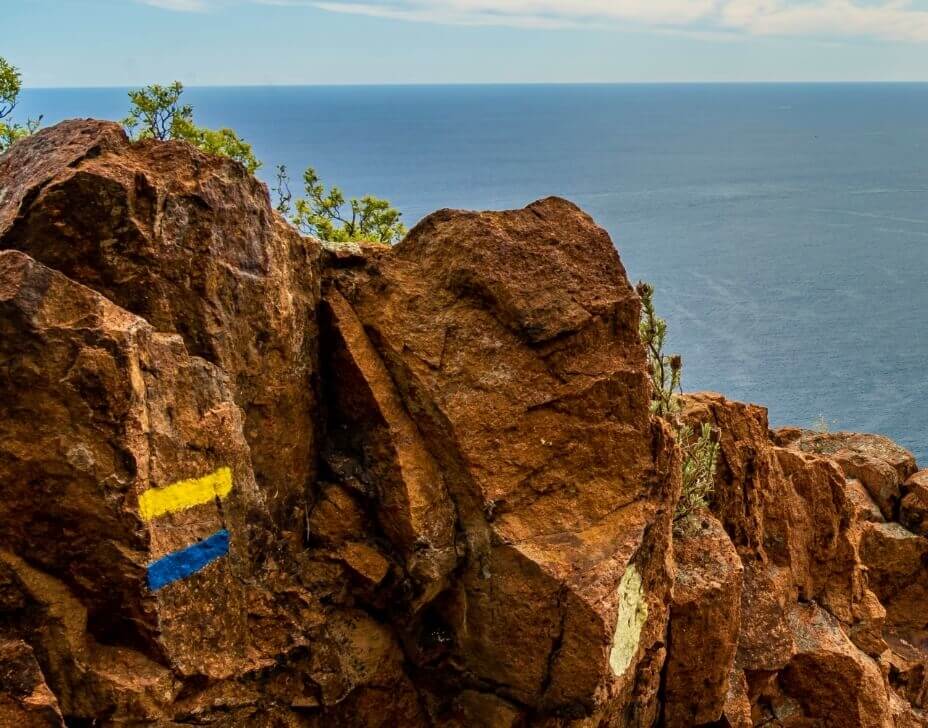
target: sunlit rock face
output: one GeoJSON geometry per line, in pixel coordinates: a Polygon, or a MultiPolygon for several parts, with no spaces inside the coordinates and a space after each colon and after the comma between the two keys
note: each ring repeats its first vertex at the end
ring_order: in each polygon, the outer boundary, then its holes
{"type": "MultiPolygon", "coordinates": [[[[338,457],[358,463],[355,471],[401,495],[400,503],[428,503],[433,529],[451,512],[458,552],[467,552],[450,579],[440,566],[444,535],[421,533],[417,563],[434,564],[415,579],[424,593],[439,593],[416,614],[427,634],[413,644],[412,661],[435,681],[437,692],[451,694],[465,675],[513,703],[556,715],[648,725],[656,716],[670,583],[670,515],[678,486],[672,437],[649,413],[650,385],[638,332],[639,303],[608,235],[573,204],[550,198],[505,214],[441,211],[422,220],[397,247],[365,246],[363,255],[329,266],[322,295],[336,355],[330,371],[346,374],[333,380],[331,410],[343,425],[338,457]],[[442,479],[416,477],[414,450],[428,452],[438,465],[442,479]],[[390,417],[388,401],[399,400],[414,425],[414,436],[397,436],[406,426],[390,417]],[[399,478],[382,474],[391,457],[397,460],[399,478]],[[362,385],[356,380],[370,358],[377,360],[362,385]],[[442,645],[428,644],[431,629],[444,636],[442,645]]],[[[413,522],[416,515],[397,508],[386,522],[413,522]]]]}
{"type": "Polygon", "coordinates": [[[424,219],[394,248],[364,243],[333,245],[302,237],[271,209],[266,188],[236,164],[178,143],[130,142],[114,123],[74,120],[43,131],[0,156],[0,725],[433,726],[925,726],[928,608],[925,481],[908,452],[877,436],[768,429],[765,409],[712,394],[687,395],[681,417],[691,424],[711,423],[721,448],[709,507],[675,522],[683,462],[671,425],[651,414],[651,380],[638,331],[640,304],[609,236],[570,202],[551,197],[509,212],[440,211],[424,219]]]}

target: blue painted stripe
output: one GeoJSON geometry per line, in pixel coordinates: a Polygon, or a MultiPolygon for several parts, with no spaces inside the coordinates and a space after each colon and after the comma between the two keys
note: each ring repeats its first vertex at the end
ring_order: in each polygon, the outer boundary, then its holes
{"type": "Polygon", "coordinates": [[[185,578],[198,572],[214,561],[227,554],[229,547],[230,534],[226,529],[222,529],[205,539],[190,546],[170,554],[148,565],[147,569],[149,586],[152,591],[158,590],[174,582],[185,578]]]}

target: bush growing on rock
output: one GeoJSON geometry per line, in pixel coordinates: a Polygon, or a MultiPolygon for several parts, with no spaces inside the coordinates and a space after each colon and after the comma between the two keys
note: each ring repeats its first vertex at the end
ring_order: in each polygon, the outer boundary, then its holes
{"type": "Polygon", "coordinates": [[[649,369],[653,386],[652,393],[652,411],[660,417],[669,417],[679,412],[678,395],[681,394],[682,359],[680,355],[664,355],[663,350],[667,329],[665,320],[657,316],[653,303],[654,286],[640,281],[636,289],[642,301],[642,310],[639,331],[640,337],[647,349],[649,369]]]}
{"type": "MultiPolygon", "coordinates": [[[[369,195],[359,198],[347,199],[338,187],[333,186],[327,190],[312,167],[307,168],[303,175],[306,197],[293,201],[286,167],[280,164],[276,168],[276,209],[302,232],[331,242],[371,241],[391,244],[399,241],[407,232],[400,220],[402,214],[386,200],[369,195]]],[[[195,125],[192,105],[180,103],[184,85],[177,81],[167,86],[154,84],[129,92],[131,103],[130,113],[122,122],[133,139],[183,140],[208,153],[233,159],[243,164],[253,174],[261,165],[250,144],[228,128],[213,130],[195,125]]]]}
{"type": "Polygon", "coordinates": [[[642,305],[639,335],[647,350],[649,371],[652,383],[652,412],[668,421],[675,431],[677,443],[683,454],[682,475],[683,486],[681,496],[676,506],[674,519],[676,523],[682,522],[695,511],[706,506],[713,489],[718,451],[718,440],[709,423],[702,423],[697,436],[692,427],[681,422],[679,397],[682,393],[682,357],[678,354],[664,354],[664,347],[667,329],[666,321],[657,316],[653,301],[654,287],[644,282],[639,282],[637,289],[642,305]]]}
{"type": "Polygon", "coordinates": [[[701,423],[698,436],[689,425],[682,425],[677,433],[677,441],[685,455],[682,467],[682,478],[683,486],[680,499],[677,504],[675,514],[678,520],[697,510],[708,506],[708,501],[714,487],[714,481],[719,444],[710,423],[701,423]]]}
{"type": "Polygon", "coordinates": [[[214,130],[198,126],[194,123],[192,105],[179,103],[184,87],[178,80],[168,86],[154,84],[129,92],[131,103],[130,113],[122,122],[130,136],[135,139],[153,138],[160,140],[177,139],[186,141],[208,153],[233,159],[243,164],[249,173],[253,173],[262,165],[255,156],[252,147],[229,128],[214,130]]]}
{"type": "Polygon", "coordinates": [[[23,125],[7,121],[18,103],[18,99],[21,88],[21,72],[0,55],[0,152],[6,151],[16,140],[30,135],[38,129],[42,118],[27,120],[23,125]]]}
{"type": "Polygon", "coordinates": [[[401,220],[401,213],[386,200],[371,195],[347,199],[336,185],[327,190],[312,167],[307,168],[303,175],[306,197],[297,199],[291,210],[291,196],[286,168],[282,165],[277,167],[277,185],[278,211],[287,216],[300,231],[333,242],[368,241],[393,244],[405,237],[406,229],[401,220]]]}

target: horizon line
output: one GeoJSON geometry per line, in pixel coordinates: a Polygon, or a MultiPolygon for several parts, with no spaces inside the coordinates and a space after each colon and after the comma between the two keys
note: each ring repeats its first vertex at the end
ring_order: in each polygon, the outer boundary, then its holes
{"type": "MultiPolygon", "coordinates": [[[[463,82],[407,82],[389,83],[367,82],[325,83],[249,83],[227,84],[189,84],[182,82],[185,89],[307,88],[360,88],[467,87],[572,86],[736,86],[759,85],[928,85],[928,79],[920,80],[831,80],[827,79],[803,80],[787,80],[676,80],[644,81],[561,81],[463,82]]],[[[21,90],[121,90],[143,87],[152,84],[101,84],[67,86],[45,85],[24,85],[21,90]]]]}

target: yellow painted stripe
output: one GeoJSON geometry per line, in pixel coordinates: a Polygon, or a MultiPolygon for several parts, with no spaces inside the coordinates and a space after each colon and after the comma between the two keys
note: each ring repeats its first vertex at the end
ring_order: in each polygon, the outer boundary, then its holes
{"type": "Polygon", "coordinates": [[[183,480],[163,487],[146,490],[139,496],[139,512],[144,521],[149,521],[161,515],[187,509],[210,501],[217,497],[224,498],[232,489],[232,473],[229,467],[223,467],[210,474],[196,479],[183,480]]]}

